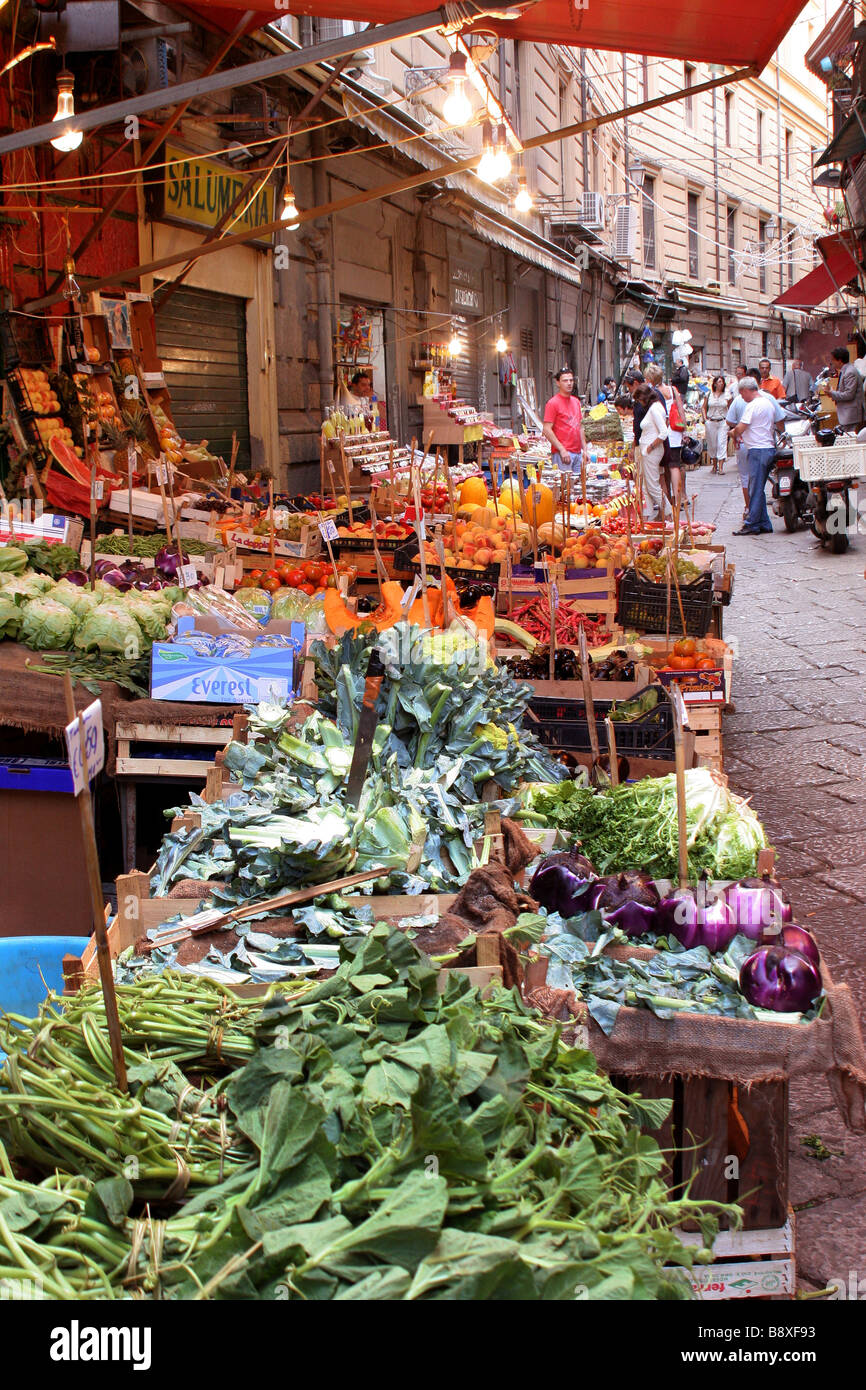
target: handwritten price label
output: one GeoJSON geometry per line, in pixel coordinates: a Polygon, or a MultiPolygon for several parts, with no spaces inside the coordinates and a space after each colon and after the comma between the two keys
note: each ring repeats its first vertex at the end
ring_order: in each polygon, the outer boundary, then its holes
{"type": "Polygon", "coordinates": [[[64,729],[69,763],[73,778],[73,787],[76,795],[87,789],[90,781],[103,768],[105,759],[101,700],[96,700],[64,729]],[[84,750],[84,760],[82,756],[82,743],[84,750]],[[83,726],[83,740],[80,734],[83,726]]]}
{"type": "Polygon", "coordinates": [[[154,470],[157,484],[168,485],[168,466],[164,463],[160,463],[156,465],[154,470]]]}
{"type": "Polygon", "coordinates": [[[197,581],[197,572],[194,564],[191,563],[179,566],[178,573],[182,587],[191,587],[195,585],[197,581]]]}
{"type": "Polygon", "coordinates": [[[332,476],[335,472],[335,466],[333,460],[329,459],[327,461],[327,470],[332,476]]]}
{"type": "Polygon", "coordinates": [[[327,520],[319,523],[319,530],[322,537],[325,541],[332,541],[338,538],[338,530],[336,524],[333,520],[327,520]]]}
{"type": "Polygon", "coordinates": [[[103,499],[104,489],[104,483],[102,479],[98,479],[93,482],[91,492],[93,500],[100,501],[103,499]]]}

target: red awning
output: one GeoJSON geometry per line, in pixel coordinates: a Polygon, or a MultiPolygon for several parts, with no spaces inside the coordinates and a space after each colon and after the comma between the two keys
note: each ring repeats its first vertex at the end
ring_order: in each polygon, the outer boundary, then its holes
{"type": "Polygon", "coordinates": [[[817,244],[824,261],[823,265],[817,267],[773,301],[774,306],[810,311],[844,287],[858,275],[858,263],[851,251],[845,232],[818,239],[817,244]]]}
{"type": "MultiPolygon", "coordinates": [[[[736,66],[764,67],[805,5],[805,0],[780,0],[775,4],[757,7],[752,0],[730,0],[723,10],[709,0],[594,0],[584,9],[571,0],[536,0],[514,21],[479,17],[475,28],[518,40],[657,56],[736,66]]],[[[202,18],[228,29],[234,26],[247,8],[261,13],[261,26],[275,18],[274,0],[249,0],[247,5],[193,4],[185,7],[199,11],[202,18]]],[[[358,21],[357,0],[292,0],[291,14],[358,21]]],[[[373,0],[373,8],[364,11],[371,24],[392,22],[425,12],[424,0],[373,0]]],[[[490,8],[508,9],[507,4],[490,8]]]]}

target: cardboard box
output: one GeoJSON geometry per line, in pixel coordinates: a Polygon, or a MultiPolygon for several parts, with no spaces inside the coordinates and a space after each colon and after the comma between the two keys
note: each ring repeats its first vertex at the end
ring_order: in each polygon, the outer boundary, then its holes
{"type": "MultiPolygon", "coordinates": [[[[153,644],[151,666],[151,698],[179,702],[234,704],[250,704],[265,700],[283,700],[295,698],[300,682],[299,672],[305,637],[305,625],[275,623],[262,630],[289,636],[293,644],[291,649],[262,648],[246,658],[199,656],[190,648],[178,643],[160,642],[153,644]]],[[[195,625],[195,631],[214,631],[203,624],[215,625],[214,619],[201,619],[195,625]]]]}
{"type": "Polygon", "coordinates": [[[92,931],[92,909],[87,873],[82,849],[80,820],[68,765],[61,759],[14,757],[0,759],[0,872],[4,886],[0,902],[0,936],[78,935],[89,936],[92,931]]]}

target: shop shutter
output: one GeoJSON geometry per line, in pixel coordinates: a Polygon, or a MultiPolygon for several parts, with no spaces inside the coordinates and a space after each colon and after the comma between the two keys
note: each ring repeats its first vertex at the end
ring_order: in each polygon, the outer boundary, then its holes
{"type": "Polygon", "coordinates": [[[156,297],[157,342],[170,395],[173,419],[180,433],[192,442],[207,438],[211,451],[229,463],[233,431],[237,432],[239,447],[236,467],[243,472],[250,464],[246,337],[246,299],[183,286],[174,292],[162,310],[156,297]]]}
{"type": "Polygon", "coordinates": [[[452,364],[457,397],[465,400],[477,408],[479,404],[478,357],[475,320],[456,315],[452,320],[452,335],[460,340],[463,349],[452,364]]]}

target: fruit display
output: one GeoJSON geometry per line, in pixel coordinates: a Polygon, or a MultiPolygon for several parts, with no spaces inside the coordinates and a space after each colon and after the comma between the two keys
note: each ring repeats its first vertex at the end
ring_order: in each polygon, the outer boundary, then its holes
{"type": "Polygon", "coordinates": [[[687,672],[720,670],[719,662],[709,653],[701,650],[695,639],[686,637],[675,642],[671,651],[662,657],[654,662],[656,670],[664,672],[687,672]]]}
{"type": "MultiPolygon", "coordinates": [[[[510,552],[515,561],[523,554],[524,540],[529,528],[518,530],[515,518],[509,513],[496,514],[492,508],[477,508],[472,513],[472,520],[458,518],[443,528],[444,557],[446,566],[483,570],[492,564],[504,564],[510,552]]],[[[435,545],[429,540],[425,544],[425,556],[428,566],[439,563],[435,545]]]]}
{"type": "Polygon", "coordinates": [[[414,528],[409,523],[403,522],[378,520],[374,528],[371,522],[353,522],[338,527],[338,536],[342,539],[371,541],[375,538],[379,541],[408,539],[414,532],[414,528]]]}
{"type": "Polygon", "coordinates": [[[266,570],[255,568],[245,574],[238,587],[243,589],[260,588],[273,595],[283,588],[296,589],[310,596],[326,587],[336,587],[336,581],[330,566],[318,561],[295,562],[285,561],[277,561],[273,567],[266,570]]]}
{"type": "Polygon", "coordinates": [[[349,436],[371,434],[366,424],[363,411],[356,409],[346,409],[338,407],[324,420],[322,428],[322,435],[325,440],[338,438],[341,434],[349,436]]]}
{"type": "Polygon", "coordinates": [[[48,374],[44,370],[24,367],[18,369],[20,379],[34,413],[40,416],[47,416],[59,411],[61,407],[59,398],[51,385],[48,374]]]}
{"type": "MultiPolygon", "coordinates": [[[[44,447],[48,448],[51,439],[56,436],[73,448],[73,437],[72,430],[66,426],[60,417],[38,417],[33,422],[44,447]]],[[[76,449],[80,457],[83,451],[76,449]]]]}
{"type": "Polygon", "coordinates": [[[623,569],[632,563],[633,554],[626,539],[618,537],[610,537],[600,530],[591,528],[582,534],[569,538],[562,549],[561,557],[567,566],[579,569],[605,567],[612,563],[615,569],[623,569]]]}
{"type": "Polygon", "coordinates": [[[666,583],[669,571],[673,574],[674,570],[678,581],[681,585],[689,585],[702,578],[704,572],[692,562],[678,557],[674,566],[672,557],[666,553],[655,555],[645,552],[638,554],[635,561],[635,568],[640,577],[658,584],[666,583]]]}
{"type": "Polygon", "coordinates": [[[182,468],[184,463],[205,464],[216,464],[218,460],[208,447],[208,440],[204,439],[197,444],[193,444],[183,439],[158,400],[151,400],[151,410],[157,427],[160,451],[165,454],[167,461],[174,466],[182,468]]]}

